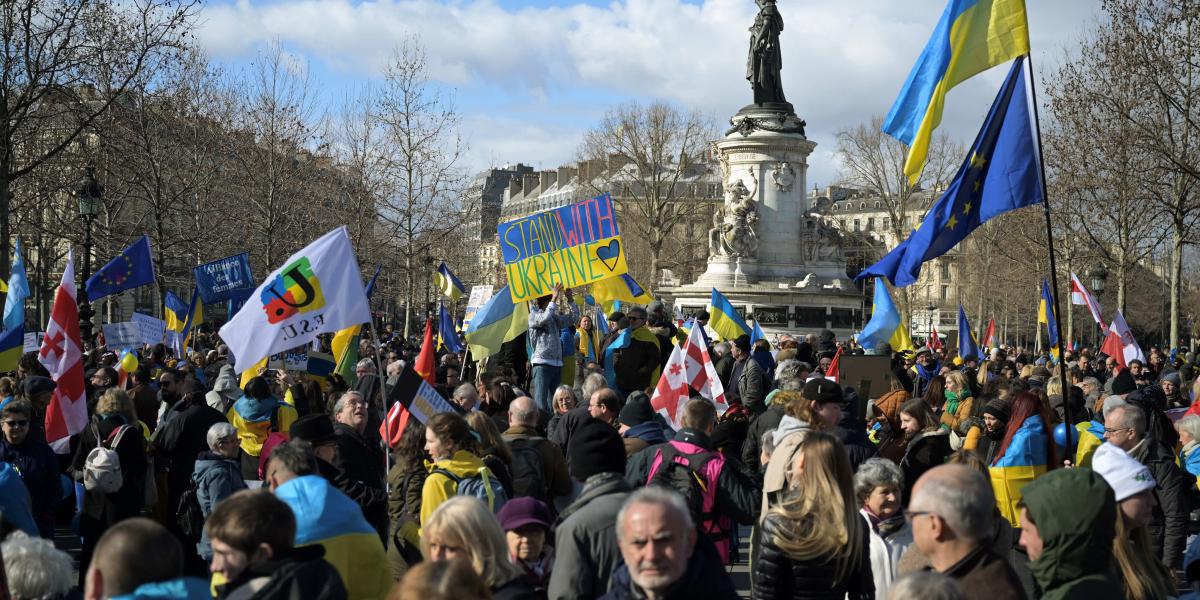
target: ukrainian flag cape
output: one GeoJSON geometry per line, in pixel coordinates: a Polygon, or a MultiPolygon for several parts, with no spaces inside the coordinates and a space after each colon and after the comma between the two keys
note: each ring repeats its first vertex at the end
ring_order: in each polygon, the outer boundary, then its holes
{"type": "Polygon", "coordinates": [[[1002,515],[1015,527],[1019,527],[1018,516],[1019,512],[1018,505],[1022,497],[1022,488],[1036,478],[1046,473],[1048,458],[1048,436],[1041,417],[1037,415],[1030,415],[1016,432],[1004,454],[989,470],[997,505],[1002,515]]]}
{"type": "Polygon", "coordinates": [[[297,413],[295,408],[274,398],[260,400],[243,395],[229,410],[226,415],[228,422],[237,429],[241,447],[247,454],[257,457],[261,452],[263,444],[271,430],[272,422],[272,414],[278,410],[276,429],[286,435],[289,431],[292,423],[297,419],[297,413]]]}
{"type": "Polygon", "coordinates": [[[325,550],[325,559],[337,569],[347,589],[349,599],[386,599],[393,583],[390,569],[379,534],[366,520],[357,504],[319,475],[307,475],[288,481],[276,489],[275,495],[292,509],[297,523],[295,546],[321,544],[325,550]]]}

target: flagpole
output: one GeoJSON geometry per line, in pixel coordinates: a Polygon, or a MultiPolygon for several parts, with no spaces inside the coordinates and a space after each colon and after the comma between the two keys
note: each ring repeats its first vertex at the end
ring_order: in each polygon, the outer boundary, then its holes
{"type": "MultiPolygon", "coordinates": [[[[1043,190],[1043,207],[1047,236],[1047,246],[1049,254],[1050,281],[1053,306],[1053,317],[1055,328],[1060,334],[1059,344],[1060,352],[1058,368],[1063,397],[1065,446],[1069,455],[1072,447],[1072,431],[1074,424],[1071,412],[1070,394],[1071,388],[1067,375],[1065,356],[1062,349],[1060,306],[1058,290],[1057,269],[1049,197],[1050,197],[1045,170],[1045,163],[1034,73],[1032,63],[1032,51],[1026,56],[1027,74],[1027,82],[1034,118],[1034,126],[1038,141],[1039,174],[1043,190]]],[[[1026,28],[1028,31],[1028,17],[1026,12],[1026,28]]]]}
{"type": "MultiPolygon", "coordinates": [[[[374,323],[374,317],[370,310],[370,303],[368,298],[368,307],[369,319],[366,325],[370,328],[372,341],[371,345],[372,347],[377,370],[377,378],[380,383],[380,392],[382,396],[383,412],[383,421],[386,425],[388,414],[387,397],[384,393],[386,385],[386,374],[383,368],[380,355],[378,331],[374,323]]],[[[390,469],[391,450],[389,440],[383,440],[385,447],[385,475],[390,469]]],[[[385,491],[390,492],[390,486],[385,479],[385,491]]],[[[367,399],[369,407],[371,399],[367,399]]]]}

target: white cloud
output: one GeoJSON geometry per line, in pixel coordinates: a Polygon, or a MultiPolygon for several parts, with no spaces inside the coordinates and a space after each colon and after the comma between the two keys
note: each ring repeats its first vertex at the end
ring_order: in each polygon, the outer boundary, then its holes
{"type": "MultiPolygon", "coordinates": [[[[489,0],[382,0],[354,3],[343,0],[281,0],[265,5],[238,0],[236,4],[206,5],[199,40],[217,59],[242,59],[274,38],[331,69],[366,79],[379,76],[397,43],[413,32],[420,36],[439,81],[458,88],[460,99],[498,89],[528,103],[528,109],[500,115],[481,112],[464,114],[465,133],[471,140],[473,166],[485,167],[491,158],[540,163],[546,168],[570,160],[584,129],[599,119],[604,106],[557,106],[574,102],[586,91],[641,99],[664,98],[724,119],[749,101],[750,91],[744,77],[748,32],[756,8],[751,0],[707,0],[694,5],[677,0],[623,0],[600,6],[581,4],[510,8],[489,0]],[[573,115],[548,125],[539,115],[539,106],[573,115]]],[[[809,184],[830,184],[837,175],[831,160],[833,132],[886,112],[945,5],[943,0],[832,0],[795,3],[784,0],[780,7],[786,24],[782,37],[785,90],[819,147],[812,161],[809,184]]],[[[1043,69],[1060,55],[1061,49],[1088,28],[1098,9],[1091,0],[1028,3],[1036,64],[1043,69]]],[[[970,141],[1004,74],[999,69],[953,90],[942,130],[964,141],[970,141]]]]}

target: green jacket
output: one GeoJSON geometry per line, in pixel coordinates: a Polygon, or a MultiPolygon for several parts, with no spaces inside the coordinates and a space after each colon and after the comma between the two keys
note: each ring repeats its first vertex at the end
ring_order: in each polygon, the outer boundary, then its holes
{"type": "Polygon", "coordinates": [[[1023,491],[1023,501],[1043,543],[1043,553],[1031,565],[1034,576],[1044,592],[1043,600],[1120,600],[1123,596],[1123,588],[1112,567],[1115,532],[1116,505],[1114,493],[1101,476],[1086,468],[1057,469],[1027,485],[1023,491]]]}

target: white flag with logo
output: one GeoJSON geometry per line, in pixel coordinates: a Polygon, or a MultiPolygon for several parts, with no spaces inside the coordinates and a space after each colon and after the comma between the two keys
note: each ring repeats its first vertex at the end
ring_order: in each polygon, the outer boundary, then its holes
{"type": "Polygon", "coordinates": [[[220,329],[219,334],[236,358],[235,369],[240,372],[270,355],[310,343],[319,333],[330,333],[371,320],[369,308],[357,261],[344,225],[328,233],[287,259],[284,266],[272,272],[252,294],[234,317],[220,329]]]}

